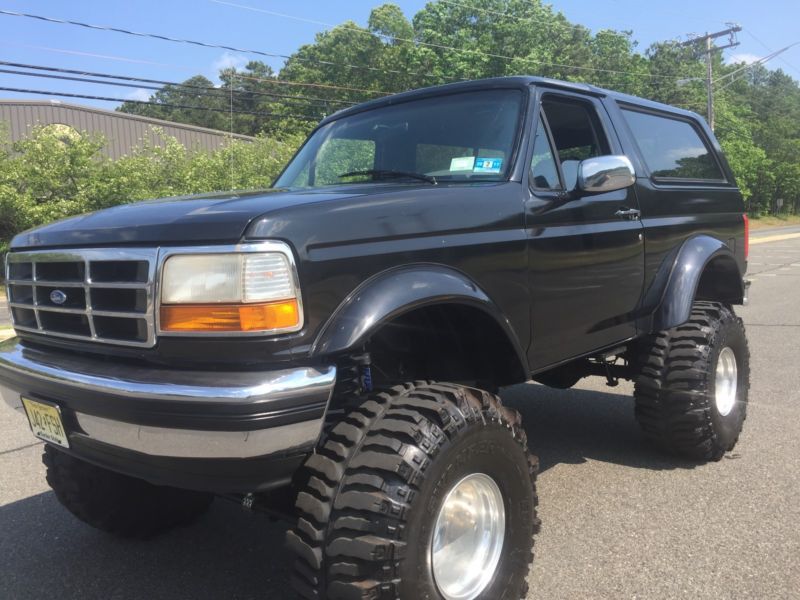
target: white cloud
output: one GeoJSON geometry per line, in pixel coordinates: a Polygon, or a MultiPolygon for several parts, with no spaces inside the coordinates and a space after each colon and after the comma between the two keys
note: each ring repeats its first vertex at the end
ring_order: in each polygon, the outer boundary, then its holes
{"type": "Polygon", "coordinates": [[[731,64],[742,63],[751,64],[761,59],[761,57],[757,55],[749,53],[739,53],[731,55],[728,59],[726,63],[731,64]]]}
{"type": "Polygon", "coordinates": [[[144,89],[139,88],[134,90],[126,95],[126,99],[130,100],[145,101],[149,100],[151,93],[144,89]]]}
{"type": "Polygon", "coordinates": [[[231,68],[242,69],[249,62],[247,57],[242,55],[226,51],[213,62],[211,65],[215,78],[221,70],[231,68]]]}

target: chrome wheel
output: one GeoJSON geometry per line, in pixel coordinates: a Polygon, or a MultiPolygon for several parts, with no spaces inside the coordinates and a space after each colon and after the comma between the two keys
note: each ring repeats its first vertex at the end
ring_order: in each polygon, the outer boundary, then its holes
{"type": "Polygon", "coordinates": [[[431,552],[433,574],[439,593],[447,600],[471,600],[477,597],[491,582],[499,562],[505,535],[505,507],[500,489],[492,478],[477,472],[461,479],[447,495],[438,514],[433,533],[431,552]]]}
{"type": "Polygon", "coordinates": [[[729,347],[725,347],[721,351],[717,361],[715,383],[715,401],[717,410],[721,416],[727,416],[732,410],[736,402],[738,382],[738,374],[736,358],[734,351],[729,347]]]}

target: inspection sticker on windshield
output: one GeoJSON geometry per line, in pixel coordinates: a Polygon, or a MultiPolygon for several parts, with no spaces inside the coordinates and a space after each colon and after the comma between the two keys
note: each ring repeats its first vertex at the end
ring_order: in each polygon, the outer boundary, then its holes
{"type": "Polygon", "coordinates": [[[478,173],[500,173],[502,168],[503,160],[502,158],[483,158],[477,157],[475,161],[473,172],[478,173]]]}
{"type": "Polygon", "coordinates": [[[452,158],[449,171],[472,171],[475,163],[475,159],[472,155],[467,157],[458,157],[452,158]]]}

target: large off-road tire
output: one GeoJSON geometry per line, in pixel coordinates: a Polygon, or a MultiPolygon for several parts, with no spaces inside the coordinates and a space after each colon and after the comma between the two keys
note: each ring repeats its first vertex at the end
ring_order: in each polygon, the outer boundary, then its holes
{"type": "Polygon", "coordinates": [[[95,528],[121,537],[146,539],[174,528],[190,524],[204,514],[213,500],[212,494],[159,486],[101,468],[75,458],[50,446],[45,446],[43,462],[47,469],[47,482],[54,491],[60,503],[79,519],[95,528]]]}
{"type": "Polygon", "coordinates": [[[535,478],[538,464],[528,451],[518,412],[503,407],[496,395],[451,384],[419,383],[402,385],[374,395],[354,409],[329,432],[319,451],[308,459],[303,472],[304,483],[297,497],[298,525],[287,534],[287,544],[296,554],[294,585],[301,597],[312,599],[387,599],[440,600],[461,586],[472,587],[466,598],[483,600],[520,599],[527,591],[526,579],[532,557],[533,536],[540,524],[536,512],[535,478]],[[469,535],[476,531],[489,531],[487,523],[503,536],[488,535],[490,551],[475,554],[469,569],[446,556],[456,546],[447,544],[463,534],[468,552],[481,544],[469,535]],[[469,520],[475,527],[449,536],[440,526],[458,527],[469,520]],[[487,517],[493,508],[504,514],[504,524],[487,517]],[[471,577],[484,568],[483,577],[471,577]]]}
{"type": "Polygon", "coordinates": [[[730,307],[720,303],[699,301],[694,303],[689,321],[673,329],[663,331],[645,340],[639,360],[640,371],[635,385],[636,417],[645,434],[666,450],[695,460],[718,460],[735,446],[746,417],[749,383],[749,352],[743,324],[730,307]]]}

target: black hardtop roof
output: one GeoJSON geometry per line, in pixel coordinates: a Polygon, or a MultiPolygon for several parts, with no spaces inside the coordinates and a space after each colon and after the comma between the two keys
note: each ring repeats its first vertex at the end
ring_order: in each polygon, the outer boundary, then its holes
{"type": "Polygon", "coordinates": [[[525,89],[532,85],[547,87],[611,98],[620,102],[655,110],[664,111],[695,119],[703,119],[697,113],[643,98],[609,90],[588,84],[571,82],[535,76],[509,76],[457,82],[407,91],[371,100],[339,111],[325,118],[320,124],[324,124],[342,117],[381,107],[393,105],[412,100],[468,91],[509,88],[525,89]]]}

